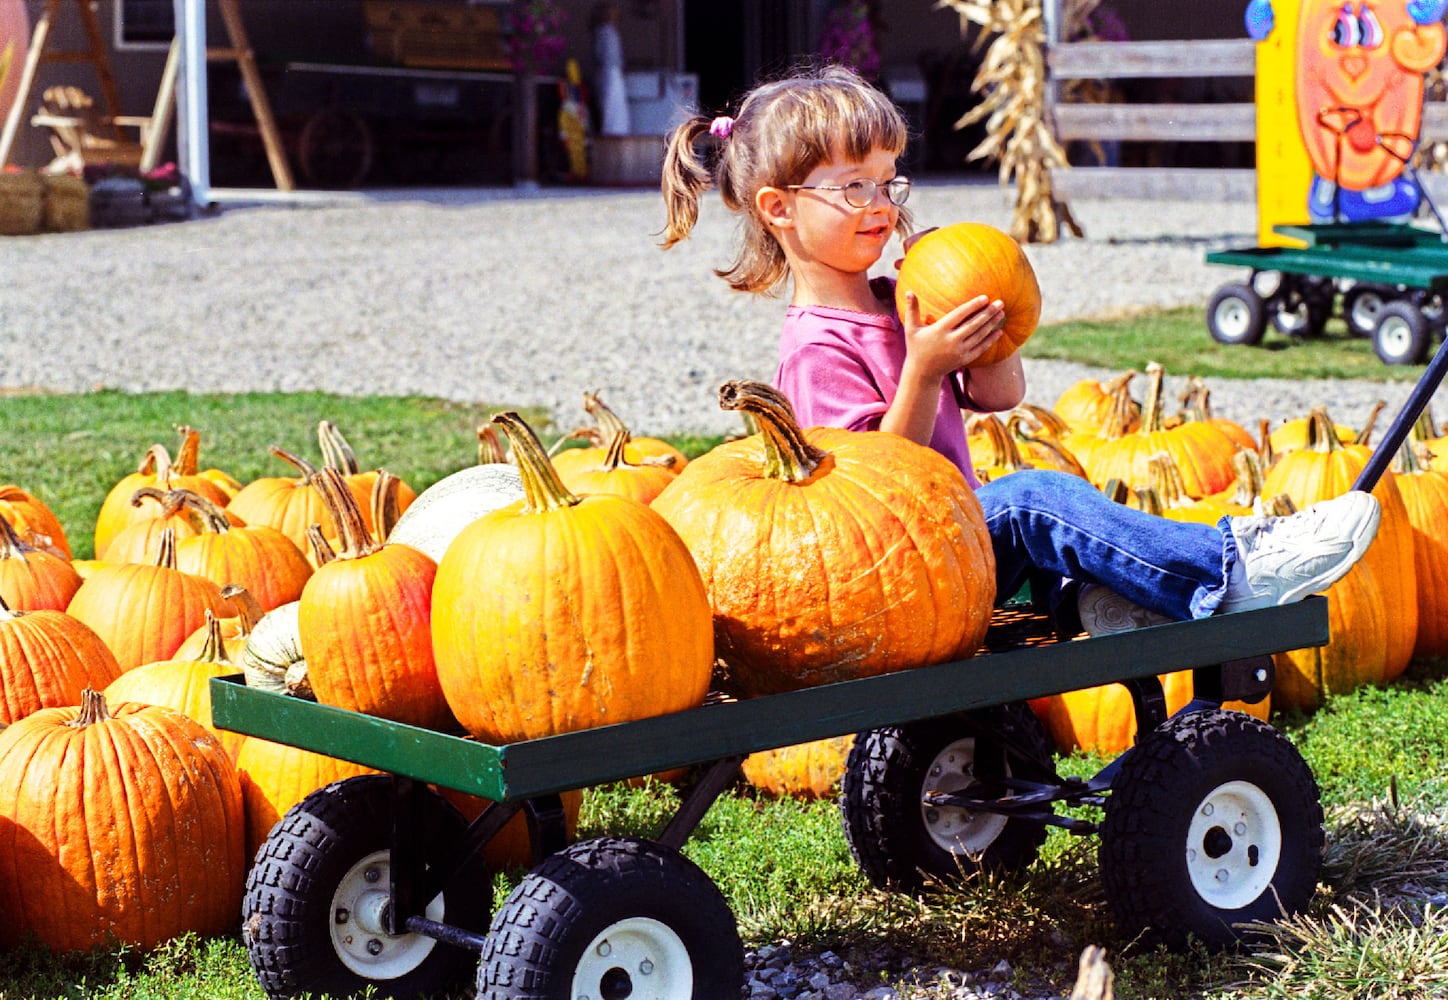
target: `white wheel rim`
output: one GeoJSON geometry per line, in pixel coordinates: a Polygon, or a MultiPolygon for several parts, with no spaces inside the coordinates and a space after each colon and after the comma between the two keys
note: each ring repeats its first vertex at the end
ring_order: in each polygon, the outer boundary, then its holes
{"type": "Polygon", "coordinates": [[[1230,297],[1223,300],[1218,304],[1215,314],[1217,328],[1230,339],[1239,339],[1245,336],[1251,322],[1251,313],[1246,303],[1239,298],[1230,297]]]}
{"type": "MultiPolygon", "coordinates": [[[[998,837],[1008,821],[1006,816],[996,813],[974,811],[962,808],[931,805],[922,800],[921,809],[927,835],[938,847],[950,854],[965,854],[976,861],[998,837]]],[[[922,786],[922,793],[955,793],[979,784],[974,776],[975,737],[967,737],[955,741],[943,748],[930,763],[922,786]]],[[[1006,775],[1011,774],[1007,764],[1006,775]]]]}
{"type": "MultiPolygon", "coordinates": [[[[390,902],[390,851],[382,850],[368,855],[357,862],[341,879],[332,898],[330,932],[335,953],[344,966],[361,977],[373,980],[392,980],[410,973],[426,959],[438,942],[422,934],[391,935],[385,931],[385,911],[390,902]]],[[[441,922],[444,915],[443,897],[440,892],[428,905],[424,915],[431,920],[441,922]]]]}
{"type": "Polygon", "coordinates": [[[1185,852],[1188,872],[1193,886],[1203,900],[1220,910],[1238,910],[1254,902],[1266,891],[1275,876],[1282,853],[1282,830],[1278,814],[1269,796],[1255,784],[1243,781],[1231,781],[1218,786],[1202,800],[1195,810],[1188,832],[1185,852]]]}
{"type": "Polygon", "coordinates": [[[1384,304],[1382,297],[1374,293],[1365,292],[1355,298],[1351,310],[1351,318],[1353,323],[1358,329],[1369,330],[1375,326],[1377,316],[1384,304]]]}
{"type": "Polygon", "coordinates": [[[1378,327],[1378,342],[1384,352],[1393,357],[1405,356],[1411,347],[1412,333],[1406,320],[1398,316],[1389,316],[1378,327]]]}
{"type": "Polygon", "coordinates": [[[691,959],[683,942],[671,927],[653,918],[631,917],[612,923],[591,941],[578,962],[569,997],[577,1000],[691,1000],[694,982],[691,959]]]}

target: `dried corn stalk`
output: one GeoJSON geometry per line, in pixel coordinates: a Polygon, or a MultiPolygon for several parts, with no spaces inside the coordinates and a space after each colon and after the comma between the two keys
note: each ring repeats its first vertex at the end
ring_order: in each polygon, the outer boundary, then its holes
{"type": "Polygon", "coordinates": [[[981,103],[956,122],[959,128],[985,119],[988,136],[967,155],[970,160],[994,158],[998,161],[1001,184],[1015,183],[1018,192],[1010,233],[1020,242],[1053,243],[1059,238],[1061,225],[1078,237],[1084,234],[1065,203],[1055,196],[1050,170],[1068,165],[1065,153],[1051,131],[1046,108],[1045,34],[1040,0],[937,0],[936,7],[956,10],[963,22],[980,26],[982,39],[993,35],[971,89],[983,95],[981,103]]]}

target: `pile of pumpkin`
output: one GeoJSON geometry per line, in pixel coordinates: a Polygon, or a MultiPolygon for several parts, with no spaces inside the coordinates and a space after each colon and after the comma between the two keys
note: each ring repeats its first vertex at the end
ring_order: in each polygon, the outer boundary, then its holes
{"type": "MultiPolygon", "coordinates": [[[[17,486],[0,487],[0,755],[0,945],[31,932],[58,950],[116,941],[147,947],[183,931],[222,932],[236,920],[247,862],[283,811],[317,787],[364,770],[340,760],[211,728],[209,679],[241,671],[250,685],[499,744],[694,708],[719,686],[742,698],[970,657],[980,648],[996,599],[990,542],[976,497],[946,458],[892,435],[797,427],[786,399],[760,383],[730,382],[720,389],[720,405],[743,414],[750,433],[690,461],[663,440],[637,437],[591,393],[585,446],[548,452],[517,414],[502,414],[480,433],[480,459],[418,494],[383,469],[365,470],[334,425],[320,425],[321,468],[273,447],[297,474],[241,483],[198,462],[200,433],[185,427],[175,460],[159,445],[106,497],[95,528],[95,561],[71,562],[63,528],[41,502],[17,486]]],[[[1124,500],[1171,517],[1215,518],[1282,493],[1300,506],[1345,490],[1366,458],[1358,434],[1332,425],[1323,410],[1255,439],[1212,415],[1200,384],[1179,418],[1163,417],[1161,369],[1153,367],[1143,404],[1129,396],[1133,375],[1075,386],[1055,407],[973,419],[972,452],[983,479],[1042,464],[1085,476],[1124,500]]],[[[1333,644],[1279,657],[1277,704],[1309,708],[1327,694],[1395,676],[1413,655],[1443,655],[1445,615],[1428,607],[1448,569],[1441,530],[1448,479],[1426,467],[1444,443],[1430,424],[1380,486],[1384,528],[1370,556],[1331,592],[1333,644]]],[[[1036,707],[1060,745],[1120,749],[1129,707],[1109,688],[1048,699],[1036,707]]],[[[849,740],[840,738],[750,757],[748,778],[773,793],[825,795],[838,780],[849,740]]],[[[489,846],[494,865],[527,859],[526,834],[519,828],[489,846]]],[[[477,815],[488,803],[446,793],[464,814],[477,815]]],[[[1168,678],[1169,697],[1183,702],[1182,678],[1168,678]]]]}

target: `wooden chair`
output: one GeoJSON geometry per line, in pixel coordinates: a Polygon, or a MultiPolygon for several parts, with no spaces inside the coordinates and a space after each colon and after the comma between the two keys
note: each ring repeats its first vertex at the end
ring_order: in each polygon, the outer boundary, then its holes
{"type": "Polygon", "coordinates": [[[46,168],[49,173],[68,172],[80,174],[87,165],[101,164],[140,168],[153,120],[150,116],[127,116],[105,117],[98,112],[90,95],[75,86],[60,85],[48,88],[42,95],[39,112],[31,118],[32,125],[50,128],[50,140],[57,158],[46,168]],[[123,136],[121,129],[135,129],[136,136],[133,140],[123,136]]]}

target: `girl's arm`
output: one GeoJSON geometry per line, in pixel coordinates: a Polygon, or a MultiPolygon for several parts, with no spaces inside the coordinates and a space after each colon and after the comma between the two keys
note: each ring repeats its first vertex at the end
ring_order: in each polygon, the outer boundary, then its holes
{"type": "MultiPolygon", "coordinates": [[[[923,326],[920,321],[919,305],[913,293],[907,293],[905,314],[901,317],[906,333],[906,357],[899,379],[899,388],[880,422],[880,429],[898,434],[918,443],[928,445],[933,434],[941,382],[947,373],[966,366],[999,338],[1004,323],[1004,309],[1000,300],[990,301],[984,296],[978,296],[952,310],[935,323],[923,326]]],[[[993,400],[1002,393],[997,389],[986,391],[996,379],[987,379],[981,394],[993,400]]],[[[971,393],[971,400],[983,409],[987,400],[971,393]]],[[[1010,358],[990,368],[1007,367],[1010,358]]],[[[975,382],[973,374],[967,388],[975,382]]]]}
{"type": "Polygon", "coordinates": [[[999,412],[1009,410],[1020,404],[1025,399],[1026,385],[1022,361],[1018,352],[1014,352],[1006,358],[993,364],[968,368],[965,372],[965,395],[972,408],[984,412],[999,412]]]}

